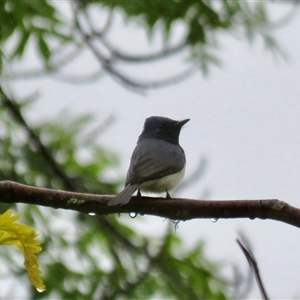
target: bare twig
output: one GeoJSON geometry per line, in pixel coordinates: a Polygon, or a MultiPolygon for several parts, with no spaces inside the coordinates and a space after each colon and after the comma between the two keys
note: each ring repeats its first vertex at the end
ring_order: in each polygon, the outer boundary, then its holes
{"type": "Polygon", "coordinates": [[[250,266],[253,271],[255,278],[259,287],[259,289],[264,300],[268,300],[269,299],[267,295],[266,291],[262,282],[257,263],[252,253],[237,239],[236,241],[242,250],[250,266]]]}
{"type": "MultiPolygon", "coordinates": [[[[234,299],[246,299],[250,292],[253,286],[254,278],[253,273],[251,268],[248,268],[247,272],[244,276],[242,275],[238,266],[234,266],[235,277],[234,282],[233,289],[234,287],[234,299]]],[[[242,231],[238,231],[239,240],[241,240],[244,246],[250,251],[252,251],[252,248],[250,242],[242,231]]]]}
{"type": "Polygon", "coordinates": [[[185,40],[171,47],[169,46],[155,53],[150,54],[136,55],[132,55],[126,54],[115,47],[109,42],[108,43],[107,39],[101,38],[101,41],[111,53],[113,57],[126,62],[137,63],[146,63],[159,60],[159,59],[163,59],[179,53],[187,46],[187,44],[185,40]]]}
{"type": "Polygon", "coordinates": [[[136,79],[132,79],[126,74],[121,73],[121,71],[117,70],[115,66],[111,63],[110,59],[106,58],[87,37],[87,42],[86,42],[90,49],[101,64],[101,65],[107,72],[113,78],[125,87],[141,93],[145,90],[150,89],[163,87],[172,84],[179,82],[187,78],[193,74],[199,69],[197,65],[190,67],[186,70],[169,78],[155,81],[151,82],[142,82],[136,79]]]}

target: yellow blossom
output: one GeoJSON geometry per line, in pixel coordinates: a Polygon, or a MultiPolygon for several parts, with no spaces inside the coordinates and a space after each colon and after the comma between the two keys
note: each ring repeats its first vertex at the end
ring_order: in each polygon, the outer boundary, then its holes
{"type": "Polygon", "coordinates": [[[0,215],[0,245],[12,245],[17,247],[23,252],[24,258],[24,265],[28,273],[30,281],[34,285],[37,290],[41,292],[45,290],[45,286],[43,282],[40,277],[41,273],[36,255],[38,253],[42,250],[39,243],[36,239],[38,235],[35,230],[26,225],[14,223],[20,218],[20,215],[16,215],[12,216],[12,211],[8,209],[4,214],[0,215]]]}

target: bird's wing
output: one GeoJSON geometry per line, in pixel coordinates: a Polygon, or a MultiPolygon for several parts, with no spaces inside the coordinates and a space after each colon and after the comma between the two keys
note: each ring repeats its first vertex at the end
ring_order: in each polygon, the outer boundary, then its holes
{"type": "Polygon", "coordinates": [[[162,177],[176,173],[183,169],[185,165],[185,157],[183,149],[179,145],[175,145],[168,142],[162,140],[152,139],[145,139],[140,141],[134,150],[131,159],[131,163],[127,175],[127,180],[126,184],[140,184],[146,181],[162,178],[162,177]]]}

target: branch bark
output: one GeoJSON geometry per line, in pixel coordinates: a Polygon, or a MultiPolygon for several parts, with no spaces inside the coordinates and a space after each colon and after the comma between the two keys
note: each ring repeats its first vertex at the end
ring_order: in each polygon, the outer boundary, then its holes
{"type": "Polygon", "coordinates": [[[100,195],[70,192],[58,190],[54,190],[29,186],[10,181],[0,181],[0,202],[5,203],[23,203],[50,207],[56,209],[61,209],[72,210],[84,213],[94,213],[100,215],[106,215],[114,213],[137,213],[143,215],[150,215],[182,221],[199,218],[222,219],[238,218],[263,219],[270,219],[283,222],[300,228],[300,209],[292,206],[282,201],[275,199],[253,200],[196,200],[180,198],[172,199],[133,196],[129,204],[124,206],[107,206],[107,203],[116,195],[100,195]]]}

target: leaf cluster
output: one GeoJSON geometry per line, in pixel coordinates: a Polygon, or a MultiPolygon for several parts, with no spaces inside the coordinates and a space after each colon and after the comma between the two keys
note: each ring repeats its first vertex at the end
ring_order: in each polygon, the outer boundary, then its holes
{"type": "Polygon", "coordinates": [[[6,0],[0,2],[0,22],[1,26],[0,37],[0,45],[5,43],[10,38],[17,35],[17,42],[10,54],[8,59],[22,58],[31,38],[35,41],[36,47],[44,61],[47,64],[51,56],[51,50],[49,44],[49,39],[69,40],[69,37],[63,34],[58,28],[63,25],[62,17],[59,14],[57,10],[51,3],[51,1],[42,0],[36,1],[24,1],[6,0]]]}
{"type": "MultiPolygon", "coordinates": [[[[281,51],[272,34],[272,23],[269,17],[266,4],[262,2],[234,1],[222,0],[218,1],[200,0],[183,0],[153,1],[144,0],[134,1],[88,0],[78,0],[70,2],[71,17],[66,17],[60,7],[53,2],[45,0],[37,1],[20,1],[6,0],[0,2],[0,44],[4,45],[14,36],[17,41],[13,48],[6,47],[1,55],[11,59],[22,58],[27,51],[30,40],[34,41],[36,47],[43,61],[45,70],[58,71],[70,58],[61,54],[72,45],[77,47],[73,59],[79,56],[79,50],[84,48],[93,54],[95,59],[99,61],[105,71],[117,80],[130,87],[141,85],[138,81],[133,83],[129,76],[125,76],[114,67],[117,62],[138,63],[161,59],[183,51],[187,50],[189,62],[193,66],[196,61],[198,68],[206,75],[210,66],[221,64],[215,50],[219,47],[220,36],[226,34],[233,34],[240,38],[252,41],[261,36],[267,49],[275,51],[281,51]],[[151,35],[160,31],[164,37],[164,47],[168,47],[170,38],[175,36],[181,43],[179,48],[175,47],[151,56],[146,55],[138,57],[134,55],[126,55],[124,51],[120,50],[112,43],[108,42],[108,30],[110,29],[114,14],[122,11],[126,20],[133,21],[151,35]],[[99,19],[94,20],[93,15],[103,16],[104,12],[108,12],[108,21],[102,31],[97,31],[99,19]],[[87,41],[97,40],[110,54],[105,56],[100,49],[93,48],[87,41]],[[63,57],[61,64],[54,64],[52,60],[54,56],[63,57]],[[178,23],[184,28],[184,33],[178,38],[178,23]]],[[[164,81],[159,84],[149,84],[149,87],[164,86],[164,81]]],[[[185,76],[178,76],[182,80],[185,76]]]]}
{"type": "Polygon", "coordinates": [[[271,23],[265,3],[259,1],[255,2],[243,1],[234,1],[222,0],[218,1],[200,0],[187,0],[153,1],[142,0],[140,1],[120,1],[98,0],[89,3],[98,3],[112,9],[120,8],[129,20],[139,20],[139,24],[145,27],[150,34],[162,29],[165,37],[165,42],[175,33],[176,25],[180,24],[185,27],[185,41],[192,54],[192,58],[197,60],[200,64],[204,72],[208,71],[208,67],[211,63],[218,64],[219,62],[218,58],[214,55],[212,50],[217,47],[220,34],[230,33],[241,36],[245,36],[249,41],[253,41],[255,37],[261,36],[263,39],[267,48],[274,51],[279,51],[279,46],[273,37],[270,33],[271,27],[271,23]]]}

